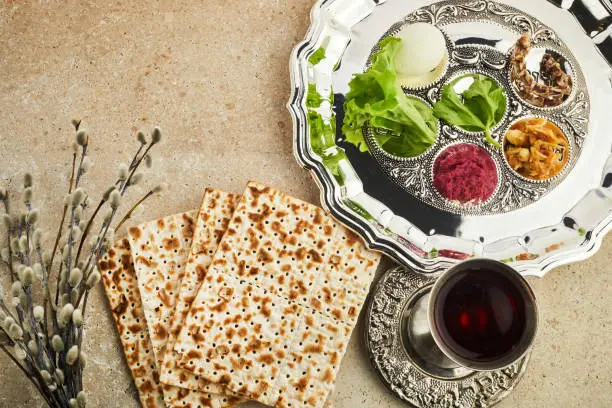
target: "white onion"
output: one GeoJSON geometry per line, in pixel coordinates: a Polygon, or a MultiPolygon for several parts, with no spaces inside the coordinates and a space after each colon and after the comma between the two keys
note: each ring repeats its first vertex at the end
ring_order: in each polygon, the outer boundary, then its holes
{"type": "Polygon", "coordinates": [[[424,23],[405,24],[398,33],[393,36],[402,39],[402,47],[396,56],[395,67],[400,76],[418,76],[426,74],[434,70],[443,60],[446,54],[446,43],[442,32],[432,24],[424,23]]]}

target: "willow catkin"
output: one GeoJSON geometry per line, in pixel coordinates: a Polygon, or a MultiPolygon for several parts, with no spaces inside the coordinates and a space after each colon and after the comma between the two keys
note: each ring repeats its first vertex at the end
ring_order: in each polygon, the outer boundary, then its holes
{"type": "Polygon", "coordinates": [[[30,339],[32,340],[29,340],[27,346],[30,351],[35,354],[38,352],[38,347],[37,343],[34,339],[30,339]]]}
{"type": "Polygon", "coordinates": [[[31,204],[32,200],[33,193],[33,189],[30,187],[24,189],[24,199],[23,197],[24,204],[29,205],[31,204]]]}
{"type": "Polygon", "coordinates": [[[23,331],[21,327],[16,323],[12,323],[8,328],[8,333],[10,337],[14,340],[21,340],[23,336],[23,331]]]}
{"type": "Polygon", "coordinates": [[[51,338],[51,343],[53,350],[57,353],[64,351],[64,343],[61,337],[57,334],[56,334],[51,338]]]}
{"type": "Polygon", "coordinates": [[[155,127],[152,132],[152,143],[155,144],[160,142],[162,137],[161,130],[159,127],[155,127]]]}
{"type": "Polygon", "coordinates": [[[137,173],[136,175],[135,173],[129,181],[129,185],[136,185],[140,183],[144,177],[142,173],[137,173]]]}
{"type": "Polygon", "coordinates": [[[24,235],[19,239],[18,244],[19,250],[20,252],[25,254],[27,252],[28,248],[28,241],[26,236],[24,235]]]}
{"type": "Polygon", "coordinates": [[[116,186],[114,185],[111,186],[106,189],[102,197],[103,201],[108,201],[109,198],[112,191],[116,190],[116,186]]]}
{"type": "Polygon", "coordinates": [[[24,174],[24,188],[28,188],[32,186],[33,184],[33,178],[31,173],[28,172],[24,174]]]}
{"type": "Polygon", "coordinates": [[[137,135],[137,139],[140,143],[144,145],[147,144],[147,141],[145,136],[143,132],[142,131],[138,131],[137,135]]]}
{"type": "Polygon", "coordinates": [[[124,163],[121,163],[118,168],[118,172],[117,176],[120,181],[123,181],[127,179],[129,172],[128,166],[124,163]]]}
{"type": "Polygon", "coordinates": [[[73,208],[77,207],[83,200],[85,197],[85,193],[83,189],[79,188],[77,188],[71,195],[71,204],[73,208]]]}
{"type": "Polygon", "coordinates": [[[43,281],[44,277],[43,269],[41,264],[40,263],[36,263],[33,267],[34,274],[37,280],[38,279],[39,281],[43,281]]]}
{"type": "Polygon", "coordinates": [[[11,251],[14,253],[18,253],[20,252],[19,243],[19,239],[15,237],[11,240],[10,245],[11,251]]]}
{"type": "Polygon", "coordinates": [[[35,248],[39,248],[41,243],[42,235],[42,231],[39,229],[35,229],[33,235],[33,243],[35,248]]]}
{"type": "Polygon", "coordinates": [[[78,328],[82,326],[83,322],[83,317],[82,313],[80,309],[76,309],[72,314],[72,319],[74,326],[78,328]]]}
{"type": "Polygon", "coordinates": [[[78,407],[81,408],[85,408],[86,406],[86,395],[84,391],[80,391],[77,395],[77,399],[78,407]]]}
{"type": "Polygon", "coordinates": [[[7,247],[0,249],[0,257],[5,263],[9,263],[10,253],[10,251],[8,247],[7,247]]]}
{"type": "Polygon", "coordinates": [[[50,373],[48,371],[43,369],[44,370],[40,370],[40,374],[46,383],[51,383],[52,381],[52,377],[50,373]]]}
{"type": "Polygon", "coordinates": [[[57,368],[55,371],[55,375],[59,384],[62,385],[63,385],[65,378],[64,373],[61,369],[57,368]]]}
{"type": "Polygon", "coordinates": [[[64,327],[71,320],[73,312],[74,312],[74,306],[70,303],[66,303],[63,307],[60,313],[60,322],[64,327]]]}
{"type": "Polygon", "coordinates": [[[66,356],[66,363],[70,366],[72,366],[77,360],[79,356],[79,351],[78,346],[74,345],[67,351],[66,356]]]}
{"type": "Polygon", "coordinates": [[[27,224],[31,225],[35,224],[38,220],[39,214],[38,210],[34,209],[27,214],[26,219],[27,224]]]}
{"type": "Polygon", "coordinates": [[[39,323],[43,321],[44,317],[44,309],[42,306],[38,305],[35,305],[33,309],[33,316],[35,321],[39,323]]]}
{"type": "Polygon", "coordinates": [[[90,170],[93,165],[93,161],[88,157],[84,157],[83,161],[80,168],[83,173],[85,173],[90,170]]]}
{"type": "Polygon", "coordinates": [[[11,287],[11,293],[13,297],[17,297],[21,294],[23,287],[21,281],[14,281],[11,287]]]}
{"type": "Polygon", "coordinates": [[[26,352],[22,349],[19,345],[15,344],[13,350],[15,357],[20,360],[25,360],[27,356],[26,352]]]}
{"type": "Polygon", "coordinates": [[[81,146],[85,146],[88,142],[88,135],[86,130],[84,129],[80,129],[76,134],[76,140],[77,144],[81,146]]]}
{"type": "Polygon", "coordinates": [[[97,269],[94,269],[90,274],[87,279],[86,282],[86,286],[90,289],[96,286],[100,279],[100,274],[97,269]]]}
{"type": "Polygon", "coordinates": [[[21,278],[24,287],[28,287],[32,285],[34,278],[34,273],[32,268],[30,267],[25,267],[21,278]]]}
{"type": "Polygon", "coordinates": [[[109,202],[111,209],[115,210],[120,206],[121,202],[121,195],[118,190],[114,190],[110,195],[109,202]]]}
{"type": "Polygon", "coordinates": [[[80,363],[82,368],[84,369],[87,363],[87,355],[82,351],[81,350],[79,357],[80,363]]]}
{"type": "Polygon", "coordinates": [[[26,265],[21,264],[19,265],[18,265],[16,270],[17,272],[17,276],[19,280],[19,281],[23,281],[23,273],[25,269],[26,265]]]}
{"type": "Polygon", "coordinates": [[[68,280],[68,284],[73,288],[77,286],[81,281],[83,277],[83,274],[80,268],[73,268],[70,272],[68,280]]]}
{"type": "Polygon", "coordinates": [[[16,321],[10,316],[6,316],[3,321],[2,326],[3,328],[7,329],[16,321]]]}

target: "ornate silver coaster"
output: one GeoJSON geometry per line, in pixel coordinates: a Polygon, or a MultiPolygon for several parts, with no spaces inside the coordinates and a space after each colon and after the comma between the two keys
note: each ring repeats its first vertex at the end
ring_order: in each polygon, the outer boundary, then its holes
{"type": "Polygon", "coordinates": [[[490,371],[471,371],[465,368],[458,367],[445,357],[423,331],[418,330],[419,315],[426,312],[428,294],[437,278],[418,275],[403,267],[395,267],[386,272],[376,286],[367,310],[366,321],[366,344],[373,364],[382,380],[391,391],[415,407],[440,408],[484,408],[494,405],[510,393],[523,375],[527,365],[529,353],[515,364],[500,370],[490,371]],[[413,330],[406,330],[410,325],[413,330]],[[410,332],[414,334],[407,338],[410,332]]]}

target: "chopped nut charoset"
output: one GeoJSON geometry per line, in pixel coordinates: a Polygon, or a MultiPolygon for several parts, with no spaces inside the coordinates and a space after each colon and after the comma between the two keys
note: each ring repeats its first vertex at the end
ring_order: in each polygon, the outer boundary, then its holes
{"type": "Polygon", "coordinates": [[[563,168],[567,162],[569,153],[569,146],[567,138],[555,124],[543,118],[532,118],[518,121],[505,133],[504,153],[510,166],[522,176],[535,180],[545,180],[558,174],[563,168]]]}

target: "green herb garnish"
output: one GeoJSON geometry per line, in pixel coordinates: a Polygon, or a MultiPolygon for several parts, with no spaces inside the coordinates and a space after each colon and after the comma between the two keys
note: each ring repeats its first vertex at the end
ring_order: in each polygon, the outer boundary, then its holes
{"type": "Polygon", "coordinates": [[[455,92],[454,85],[464,77],[459,78],[442,88],[441,98],[434,106],[434,115],[447,122],[468,131],[483,131],[487,141],[500,149],[500,144],[491,137],[491,130],[503,117],[506,107],[506,98],[503,88],[499,87],[495,81],[485,75],[471,75],[475,81],[460,96],[455,92]]]}
{"type": "Polygon", "coordinates": [[[321,95],[317,90],[316,88],[316,84],[312,83],[311,82],[308,86],[308,90],[306,100],[306,106],[309,108],[318,108],[321,104],[323,100],[322,96],[321,95]]]}
{"type": "Polygon", "coordinates": [[[313,152],[321,156],[323,155],[326,149],[335,146],[335,124],[332,120],[330,123],[326,123],[322,117],[318,112],[309,109],[308,114],[308,121],[310,133],[310,142],[313,152]]]}
{"type": "Polygon", "coordinates": [[[346,200],[344,202],[349,208],[365,219],[369,221],[375,221],[375,218],[360,204],[352,200],[346,200]]]}
{"type": "Polygon", "coordinates": [[[363,135],[363,126],[367,123],[374,127],[389,132],[390,136],[378,136],[378,140],[385,151],[399,156],[410,157],[417,156],[429,148],[436,141],[437,124],[431,109],[425,103],[405,95],[400,85],[394,66],[394,60],[401,47],[401,39],[393,37],[387,37],[379,43],[380,51],[373,55],[370,67],[363,73],[355,75],[349,84],[350,90],[346,95],[344,110],[345,115],[342,130],[348,142],[358,147],[360,151],[364,152],[369,150],[363,135]]]}
{"type": "MultiPolygon", "coordinates": [[[[315,84],[309,84],[306,102],[307,107],[309,108],[307,113],[310,137],[310,145],[314,153],[320,156],[322,163],[331,173],[341,186],[344,184],[344,177],[339,166],[339,162],[346,157],[345,153],[339,149],[331,153],[327,150],[337,145],[335,139],[336,131],[335,117],[332,117],[327,123],[323,118],[321,114],[313,109],[319,107],[324,99],[317,90],[315,84]]],[[[333,92],[330,91],[330,103],[333,103],[333,92]]]]}
{"type": "Polygon", "coordinates": [[[325,50],[323,47],[319,47],[308,59],[308,61],[311,65],[315,66],[319,63],[324,59],[325,59],[325,50]]]}

